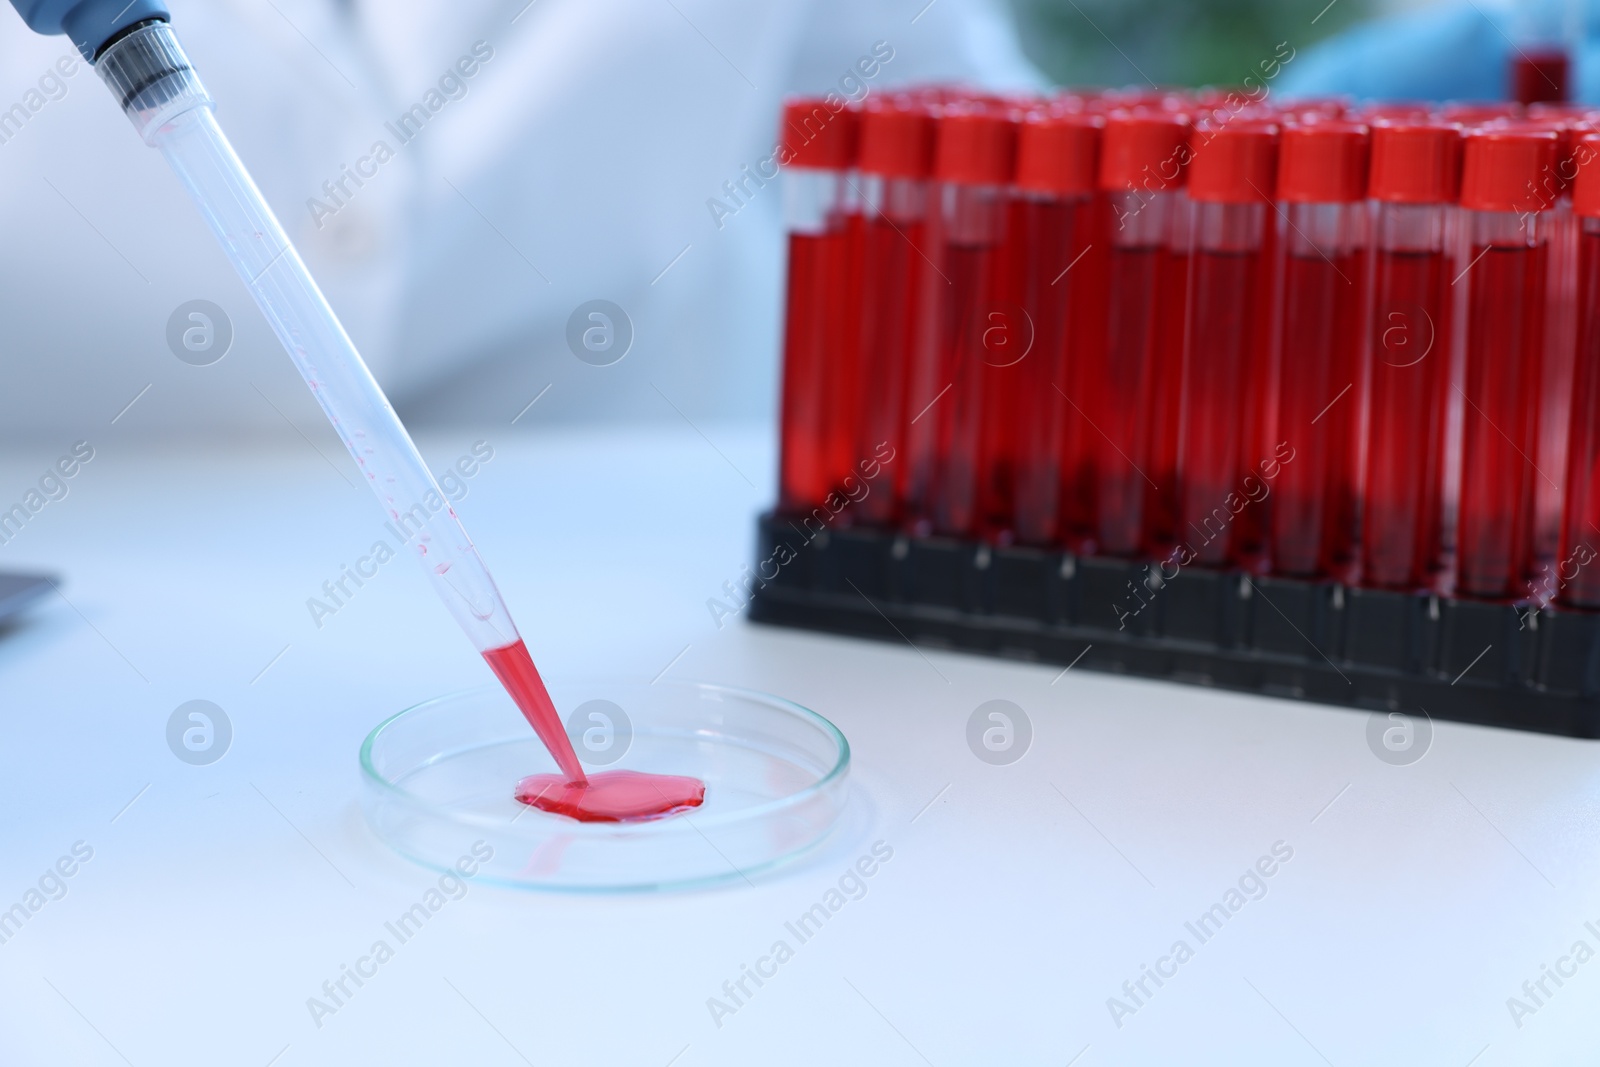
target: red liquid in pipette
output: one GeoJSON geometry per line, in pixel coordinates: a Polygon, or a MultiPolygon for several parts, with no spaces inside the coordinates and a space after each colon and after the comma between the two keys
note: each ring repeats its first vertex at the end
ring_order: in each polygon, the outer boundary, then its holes
{"type": "Polygon", "coordinates": [[[522,639],[512,644],[484,652],[484,658],[562,769],[562,774],[537,774],[523,779],[516,788],[516,799],[542,810],[586,821],[628,822],[655,819],[697,806],[704,800],[704,784],[692,778],[620,770],[585,776],[555,708],[522,639]]]}

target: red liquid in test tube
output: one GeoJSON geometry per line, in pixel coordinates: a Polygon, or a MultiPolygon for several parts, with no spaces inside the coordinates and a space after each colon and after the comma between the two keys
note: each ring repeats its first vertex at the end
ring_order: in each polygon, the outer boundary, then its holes
{"type": "Polygon", "coordinates": [[[1566,49],[1558,46],[1544,46],[1513,50],[1510,62],[1510,98],[1524,104],[1539,102],[1559,102],[1569,99],[1569,82],[1570,60],[1566,49]]]}
{"type": "Polygon", "coordinates": [[[1278,573],[1300,577],[1334,576],[1347,581],[1354,575],[1357,554],[1366,385],[1368,214],[1365,202],[1369,129],[1364,124],[1328,121],[1283,129],[1279,165],[1279,212],[1285,221],[1279,388],[1279,436],[1294,448],[1295,458],[1279,470],[1270,510],[1272,567],[1278,573]]]}
{"type": "Polygon", "coordinates": [[[837,486],[839,438],[848,432],[852,451],[857,420],[853,418],[855,327],[849,287],[853,241],[858,240],[860,223],[848,179],[855,148],[855,112],[833,110],[819,97],[787,102],[782,131],[786,169],[784,190],[789,239],[780,429],[779,508],[791,512],[805,512],[823,503],[837,486]]]}
{"type": "Polygon", "coordinates": [[[955,537],[977,533],[979,478],[993,476],[993,470],[979,471],[983,424],[1009,424],[1016,390],[1012,375],[1016,327],[1004,306],[1005,283],[1000,253],[1006,230],[1007,188],[1014,174],[1016,115],[990,105],[954,105],[939,118],[936,137],[935,176],[940,209],[936,263],[942,284],[931,288],[937,294],[933,351],[935,369],[907,406],[927,429],[911,434],[913,473],[912,525],[955,537]]]}
{"type": "Polygon", "coordinates": [[[1578,318],[1575,371],[1568,436],[1566,488],[1561,551],[1556,570],[1557,599],[1566,605],[1600,609],[1600,138],[1590,134],[1580,140],[1574,157],[1580,162],[1573,190],[1573,207],[1579,223],[1577,285],[1578,318]]]}
{"type": "Polygon", "coordinates": [[[1539,451],[1533,456],[1539,476],[1535,481],[1535,515],[1530,536],[1530,599],[1542,605],[1548,603],[1557,591],[1562,511],[1577,330],[1577,271],[1579,227],[1573,211],[1572,183],[1576,172],[1575,139],[1593,128],[1565,104],[1537,104],[1530,107],[1528,124],[1557,133],[1556,161],[1553,172],[1542,175],[1537,183],[1541,195],[1551,199],[1552,207],[1542,216],[1548,241],[1542,381],[1539,393],[1539,451]]]}
{"type": "MultiPolygon", "coordinates": [[[[1115,112],[1107,117],[1098,180],[1104,201],[1102,231],[1105,248],[1106,300],[1099,351],[1086,350],[1079,396],[1062,383],[1068,397],[1063,503],[1093,518],[1093,537],[1079,537],[1079,551],[1094,547],[1110,555],[1161,554],[1169,547],[1176,529],[1178,400],[1181,388],[1183,323],[1186,304],[1190,205],[1182,189],[1189,157],[1189,120],[1181,114],[1154,112],[1115,112]],[[1092,492],[1092,505],[1074,504],[1092,492]]],[[[1062,520],[1069,537],[1080,521],[1065,513],[1062,520]]]]}
{"type": "MultiPolygon", "coordinates": [[[[1010,203],[1003,281],[1008,287],[1000,307],[1004,325],[1012,330],[1012,364],[990,367],[1010,391],[1011,419],[985,420],[980,461],[980,507],[984,532],[990,539],[1039,545],[1055,543],[1061,536],[1059,521],[1064,515],[1075,530],[1087,526],[1086,492],[1063,503],[1063,437],[1069,409],[1062,392],[1079,394],[1081,403],[1091,403],[1088,381],[1099,307],[1093,303],[1102,283],[1101,258],[1095,255],[1095,184],[1101,117],[1081,115],[1032,114],[1019,131],[1016,184],[1010,203]]],[[[1083,462],[1082,443],[1074,440],[1071,463],[1083,462]]],[[[987,346],[992,364],[1002,362],[995,344],[987,346]]]]}
{"type": "Polygon", "coordinates": [[[926,292],[932,273],[927,228],[934,128],[931,114],[913,99],[897,99],[881,106],[868,106],[861,115],[859,165],[864,200],[859,355],[861,410],[850,475],[858,482],[871,482],[856,506],[859,521],[889,526],[899,521],[904,481],[907,421],[914,413],[905,412],[913,359],[920,339],[929,332],[925,319],[926,292]],[[884,455],[895,455],[887,472],[882,469],[884,455]]]}
{"type": "Polygon", "coordinates": [[[1442,592],[1454,537],[1445,529],[1444,488],[1451,408],[1459,403],[1452,381],[1452,280],[1459,272],[1447,249],[1459,181],[1460,133],[1456,125],[1438,122],[1379,124],[1373,126],[1369,189],[1373,216],[1373,299],[1369,330],[1370,398],[1363,511],[1361,576],[1364,584],[1388,589],[1442,592]]]}
{"type": "Polygon", "coordinates": [[[1257,466],[1274,460],[1274,388],[1270,338],[1273,276],[1270,270],[1269,235],[1277,217],[1269,200],[1275,187],[1278,128],[1272,123],[1239,119],[1219,128],[1197,127],[1191,138],[1188,190],[1196,208],[1183,385],[1179,469],[1179,539],[1188,545],[1196,562],[1259,569],[1265,556],[1265,483],[1257,466]]]}
{"type": "MultiPolygon", "coordinates": [[[[838,304],[837,312],[830,308],[824,318],[826,331],[824,462],[828,486],[834,493],[834,502],[859,496],[860,462],[857,447],[864,403],[860,342],[864,292],[863,278],[865,227],[858,177],[853,170],[847,172],[840,219],[842,236],[828,287],[838,304]]],[[[852,505],[835,513],[835,524],[850,525],[859,518],[852,505]]]]}
{"type": "Polygon", "coordinates": [[[1465,139],[1461,201],[1468,260],[1459,285],[1465,286],[1466,318],[1462,471],[1459,523],[1458,591],[1466,595],[1494,599],[1518,599],[1528,594],[1531,535],[1535,515],[1541,393],[1548,247],[1546,216],[1550,201],[1538,185],[1554,168],[1557,138],[1551,131],[1509,127],[1480,127],[1465,139]]]}

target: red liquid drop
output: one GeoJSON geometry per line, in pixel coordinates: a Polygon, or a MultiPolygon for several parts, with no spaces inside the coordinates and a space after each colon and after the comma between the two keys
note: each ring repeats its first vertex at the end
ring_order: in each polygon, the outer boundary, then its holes
{"type": "Polygon", "coordinates": [[[627,770],[611,770],[594,774],[585,781],[572,782],[554,774],[536,774],[525,777],[518,784],[515,795],[517,800],[543,811],[566,816],[582,822],[635,822],[653,820],[695,808],[704,803],[705,783],[691,777],[649,774],[627,770]]]}
{"type": "Polygon", "coordinates": [[[566,780],[581,785],[586,779],[554,705],[523,641],[519,638],[515,643],[484,652],[483,657],[511,696],[565,774],[566,780]]]}

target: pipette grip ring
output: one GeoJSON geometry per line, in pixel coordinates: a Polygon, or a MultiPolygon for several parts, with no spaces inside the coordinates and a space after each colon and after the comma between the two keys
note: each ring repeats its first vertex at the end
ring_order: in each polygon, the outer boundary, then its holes
{"type": "Polygon", "coordinates": [[[213,103],[169,25],[159,20],[150,22],[115,41],[96,60],[95,69],[115,95],[124,112],[147,143],[152,143],[156,132],[175,116],[199,106],[211,107],[213,103]]]}

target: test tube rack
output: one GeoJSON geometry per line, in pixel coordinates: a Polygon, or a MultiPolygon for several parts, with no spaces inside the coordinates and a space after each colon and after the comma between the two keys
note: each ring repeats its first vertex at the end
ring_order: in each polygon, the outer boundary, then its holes
{"type": "Polygon", "coordinates": [[[758,519],[757,557],[748,612],[754,622],[940,648],[1378,711],[1424,712],[1431,718],[1583,738],[1600,738],[1600,614],[1389,591],[1189,566],[1171,573],[1156,564],[1043,549],[994,546],[973,540],[907,536],[894,530],[857,527],[819,530],[771,512],[758,519]]]}

